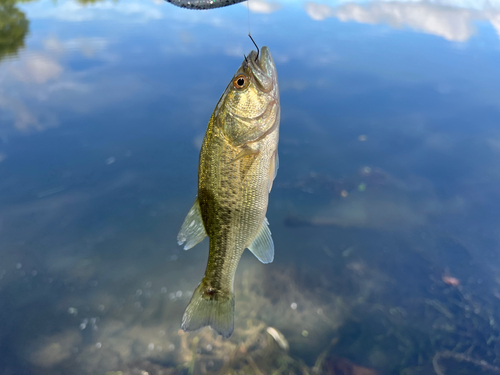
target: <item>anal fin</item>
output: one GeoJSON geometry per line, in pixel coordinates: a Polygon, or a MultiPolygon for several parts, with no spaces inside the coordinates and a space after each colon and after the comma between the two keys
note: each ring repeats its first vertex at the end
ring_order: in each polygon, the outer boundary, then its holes
{"type": "Polygon", "coordinates": [[[270,161],[270,165],[268,179],[268,191],[270,192],[272,188],[274,179],[275,179],[278,171],[279,166],[279,162],[278,151],[276,150],[272,156],[270,161]]]}
{"type": "Polygon", "coordinates": [[[262,263],[266,264],[272,262],[274,258],[274,245],[268,225],[269,225],[267,218],[265,218],[260,230],[252,243],[248,248],[262,263]]]}

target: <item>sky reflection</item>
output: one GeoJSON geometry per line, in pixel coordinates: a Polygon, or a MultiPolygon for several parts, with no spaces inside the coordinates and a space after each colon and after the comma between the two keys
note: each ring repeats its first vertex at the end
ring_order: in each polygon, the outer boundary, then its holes
{"type": "MultiPolygon", "coordinates": [[[[238,272],[237,322],[255,321],[282,330],[290,343],[290,355],[311,366],[339,331],[343,331],[339,355],[379,369],[381,374],[401,373],[400,362],[413,367],[420,352],[428,365],[438,348],[420,340],[403,359],[398,348],[385,350],[386,362],[370,360],[382,357],[378,335],[367,329],[375,323],[413,338],[432,337],[436,323],[468,327],[470,312],[458,311],[452,321],[437,317],[440,305],[480,304],[479,328],[468,335],[485,347],[483,332],[499,337],[500,327],[489,323],[488,311],[498,318],[500,224],[500,140],[499,1],[276,1],[250,0],[250,27],[256,43],[270,47],[278,69],[281,97],[280,170],[271,194],[268,216],[276,246],[276,261],[266,269],[247,253],[238,272]],[[363,322],[361,340],[350,332],[352,315],[363,322]],[[442,280],[447,275],[460,279],[461,290],[442,280]],[[281,280],[282,290],[268,285],[281,280]],[[422,306],[429,306],[429,316],[421,313],[422,306]],[[254,314],[255,300],[262,304],[254,314]]],[[[176,234],[196,192],[196,175],[200,143],[216,102],[243,58],[254,47],[248,37],[248,14],[244,4],[208,11],[189,11],[161,1],[84,2],[43,0],[11,4],[10,10],[22,12],[29,22],[0,59],[0,302],[0,341],[12,344],[11,369],[22,363],[64,373],[64,361],[87,373],[122,370],[118,364],[164,355],[171,366],[184,365],[193,351],[178,332],[182,311],[205,266],[207,244],[186,253],[177,246],[176,234]],[[69,342],[64,360],[42,356],[54,342],[69,342]],[[121,356],[120,347],[137,348],[136,354],[121,356]],[[94,333],[90,319],[98,317],[97,329],[94,333]]],[[[439,331],[454,343],[454,336],[444,329],[439,331]]]]}

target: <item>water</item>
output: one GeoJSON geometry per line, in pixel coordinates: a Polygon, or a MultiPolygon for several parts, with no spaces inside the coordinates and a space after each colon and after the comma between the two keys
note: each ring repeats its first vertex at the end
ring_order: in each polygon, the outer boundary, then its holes
{"type": "Polygon", "coordinates": [[[251,0],[250,25],[256,42],[270,47],[279,72],[282,109],[279,170],[267,211],[276,248],[275,262],[264,266],[245,252],[236,277],[236,329],[230,340],[217,339],[209,329],[187,335],[179,331],[182,313],[205,268],[208,242],[186,252],[176,245],[176,234],[195,196],[198,152],[206,125],[217,100],[252,45],[248,33],[247,9],[241,5],[203,12],[180,9],[161,1],[5,1],[0,10],[0,105],[0,374],[180,374],[229,373],[316,373],[441,374],[491,374],[500,373],[500,163],[500,89],[500,4],[496,1],[369,2],[285,3],[251,0]]]}

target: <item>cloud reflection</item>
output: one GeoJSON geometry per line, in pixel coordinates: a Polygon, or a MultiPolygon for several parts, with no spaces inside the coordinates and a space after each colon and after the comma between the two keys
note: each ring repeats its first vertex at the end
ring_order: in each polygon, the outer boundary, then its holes
{"type": "Polygon", "coordinates": [[[89,80],[88,73],[114,65],[116,59],[108,52],[109,42],[102,38],[78,38],[61,40],[55,36],[50,36],[40,41],[41,49],[34,51],[27,51],[20,53],[17,60],[8,60],[3,62],[0,72],[0,80],[3,84],[0,88],[0,108],[3,113],[0,128],[0,136],[5,137],[12,135],[14,130],[27,134],[58,126],[59,122],[56,108],[62,106],[70,110],[82,112],[88,111],[88,105],[97,106],[101,105],[97,99],[89,105],[88,97],[96,98],[95,92],[107,92],[107,102],[115,100],[117,95],[110,94],[113,90],[109,81],[102,79],[95,81],[89,80]],[[74,71],[66,62],[79,55],[83,56],[83,62],[95,61],[87,68],[74,71]]]}
{"type": "Polygon", "coordinates": [[[63,41],[54,36],[44,39],[43,44],[45,50],[52,52],[58,55],[71,51],[80,51],[84,57],[90,58],[94,56],[97,52],[103,51],[109,46],[109,41],[103,38],[82,38],[70,39],[63,42],[63,41]]]}
{"type": "Polygon", "coordinates": [[[276,11],[277,10],[281,9],[281,5],[277,3],[273,2],[269,2],[264,0],[250,0],[252,1],[247,1],[241,4],[244,6],[248,8],[251,12],[256,13],[271,13],[276,11]]]}
{"type": "Polygon", "coordinates": [[[63,21],[76,22],[80,22],[94,20],[104,20],[127,17],[127,20],[134,22],[146,22],[153,19],[163,19],[163,14],[154,4],[141,3],[119,2],[115,3],[109,2],[101,2],[90,5],[85,5],[71,1],[67,1],[57,6],[50,8],[45,7],[33,8],[30,13],[30,17],[35,18],[51,18],[63,21]]]}
{"type": "Polygon", "coordinates": [[[24,103],[17,99],[12,98],[5,95],[0,95],[0,108],[6,112],[8,111],[12,114],[14,122],[14,127],[18,130],[24,132],[28,132],[33,129],[37,130],[41,130],[41,126],[37,118],[28,108],[24,103]]]}
{"type": "Polygon", "coordinates": [[[51,58],[42,54],[31,54],[28,59],[24,60],[22,66],[14,66],[10,67],[11,73],[20,81],[29,83],[30,82],[41,84],[45,83],[50,80],[58,78],[63,70],[62,66],[57,62],[51,58]]]}
{"type": "Polygon", "coordinates": [[[491,12],[488,17],[489,20],[496,31],[498,36],[499,36],[500,39],[500,13],[497,13],[491,12]]]}
{"type": "Polygon", "coordinates": [[[406,2],[390,1],[388,2],[373,2],[366,4],[347,3],[336,7],[311,2],[305,3],[305,10],[312,19],[320,21],[333,17],[343,22],[352,21],[367,24],[385,24],[395,28],[408,27],[421,32],[442,37],[447,40],[462,42],[467,41],[475,32],[474,21],[481,20],[489,20],[500,36],[500,13],[485,5],[484,9],[489,10],[474,9],[457,6],[452,6],[453,1],[442,1],[441,3],[418,1],[406,2]]]}
{"type": "Polygon", "coordinates": [[[469,10],[438,6],[425,3],[374,3],[369,8],[354,4],[348,4],[338,9],[336,13],[337,18],[342,21],[353,21],[371,24],[384,23],[396,28],[407,26],[419,31],[443,37],[448,40],[457,41],[464,41],[470,38],[474,31],[469,10]]]}

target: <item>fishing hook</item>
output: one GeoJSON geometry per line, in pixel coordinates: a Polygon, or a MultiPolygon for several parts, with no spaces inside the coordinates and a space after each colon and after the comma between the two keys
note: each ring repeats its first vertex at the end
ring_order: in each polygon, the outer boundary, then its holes
{"type": "Polygon", "coordinates": [[[257,61],[259,56],[259,52],[260,52],[259,48],[256,43],[252,37],[250,33],[248,35],[255,46],[257,50],[257,55],[255,59],[255,61],[257,61]]]}

